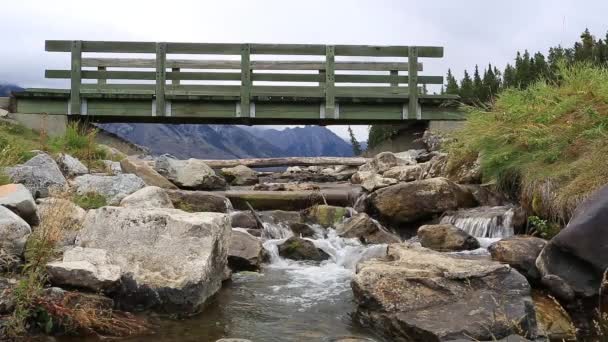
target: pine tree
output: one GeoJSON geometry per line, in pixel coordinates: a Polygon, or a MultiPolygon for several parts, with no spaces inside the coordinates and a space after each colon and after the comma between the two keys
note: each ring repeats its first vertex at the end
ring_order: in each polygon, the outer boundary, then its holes
{"type": "Polygon", "coordinates": [[[595,44],[595,38],[591,34],[588,28],[580,35],[581,41],[574,44],[574,57],[575,61],[592,61],[593,53],[593,48],[595,44]]]}
{"type": "Polygon", "coordinates": [[[481,77],[479,71],[478,67],[476,64],[475,68],[473,80],[473,88],[474,98],[479,101],[479,100],[483,100],[483,86],[481,77]]]}
{"type": "Polygon", "coordinates": [[[354,134],[349,124],[348,129],[348,131],[350,138],[353,151],[353,154],[356,156],[361,155],[362,151],[360,143],[359,143],[354,135],[354,134]]]}
{"type": "Polygon", "coordinates": [[[464,73],[464,77],[461,82],[460,90],[459,94],[463,102],[468,103],[473,103],[474,99],[474,91],[473,82],[467,71],[465,69],[464,73]]]}
{"type": "Polygon", "coordinates": [[[482,82],[482,96],[480,100],[485,102],[490,100],[493,96],[497,94],[499,86],[499,82],[497,80],[494,69],[493,69],[491,64],[489,64],[487,69],[484,72],[484,76],[482,82]]]}
{"type": "Polygon", "coordinates": [[[448,69],[446,90],[445,88],[446,95],[447,94],[459,94],[459,88],[458,83],[452,73],[450,69],[448,69]]]}
{"type": "Polygon", "coordinates": [[[514,67],[509,64],[507,64],[504,71],[503,78],[503,86],[504,88],[515,87],[517,86],[517,76],[514,67]]]}
{"type": "Polygon", "coordinates": [[[545,79],[549,78],[549,67],[543,54],[539,52],[537,52],[534,56],[533,61],[534,59],[534,80],[545,79]]]}

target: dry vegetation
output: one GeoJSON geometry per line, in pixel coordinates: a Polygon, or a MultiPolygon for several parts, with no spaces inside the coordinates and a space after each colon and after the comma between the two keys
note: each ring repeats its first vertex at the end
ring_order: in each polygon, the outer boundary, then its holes
{"type": "Polygon", "coordinates": [[[470,108],[467,124],[463,130],[455,134],[455,140],[448,148],[450,155],[448,170],[456,170],[463,165],[475,160],[480,153],[484,182],[496,182],[499,189],[517,198],[531,214],[556,222],[566,223],[577,204],[592,192],[608,182],[608,169],[606,165],[608,154],[608,73],[606,69],[584,64],[578,64],[573,66],[560,66],[559,83],[539,82],[524,90],[510,89],[503,91],[493,104],[487,109],[470,108]]]}

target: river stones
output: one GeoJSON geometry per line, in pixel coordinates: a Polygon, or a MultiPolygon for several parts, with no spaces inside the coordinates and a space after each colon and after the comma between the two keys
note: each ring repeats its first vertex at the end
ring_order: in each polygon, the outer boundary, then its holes
{"type": "Polygon", "coordinates": [[[131,156],[120,160],[120,166],[121,170],[125,173],[131,173],[136,175],[142,179],[148,186],[157,186],[161,188],[168,189],[177,189],[177,186],[172,183],[160,174],[150,166],[146,160],[141,159],[136,156],[131,156]]]}
{"type": "Polygon", "coordinates": [[[264,258],[264,250],[261,241],[257,238],[246,232],[239,229],[233,229],[232,232],[228,252],[228,264],[232,271],[236,272],[243,271],[258,271],[264,258]]]}
{"type": "Polygon", "coordinates": [[[231,230],[228,215],[217,213],[188,213],[177,209],[159,208],[132,208],[105,207],[87,212],[83,226],[75,244],[80,247],[106,249],[110,264],[119,266],[122,272],[120,286],[115,297],[120,308],[127,311],[151,309],[162,312],[180,315],[186,315],[198,312],[208,298],[220,288],[227,261],[231,230]]]}
{"type": "Polygon", "coordinates": [[[325,227],[331,227],[341,222],[348,213],[346,208],[342,207],[326,205],[316,205],[306,210],[305,215],[306,220],[312,223],[318,224],[325,227]]]}
{"type": "Polygon", "coordinates": [[[173,204],[171,200],[167,194],[165,190],[159,187],[151,186],[147,186],[129,195],[121,200],[120,205],[122,207],[154,208],[174,208],[173,204]]]}
{"type": "Polygon", "coordinates": [[[383,152],[376,155],[372,160],[365,164],[359,167],[359,171],[369,171],[375,173],[382,173],[388,170],[393,167],[403,165],[411,165],[416,164],[415,159],[405,158],[400,158],[392,152],[383,152]]]}
{"type": "Polygon", "coordinates": [[[231,224],[233,228],[257,229],[259,228],[258,223],[256,219],[253,214],[249,211],[238,211],[230,213],[231,224]]]}
{"type": "Polygon", "coordinates": [[[547,241],[543,239],[531,236],[512,236],[496,242],[489,246],[489,250],[494,260],[509,264],[516,269],[532,282],[540,282],[540,274],[535,264],[537,258],[540,253],[547,243],[547,241]]]}
{"type": "Polygon", "coordinates": [[[202,161],[197,159],[180,160],[164,155],[157,158],[155,164],[155,170],[180,188],[192,190],[221,190],[226,188],[226,182],[223,177],[216,175],[214,171],[202,161]]]}
{"type": "Polygon", "coordinates": [[[0,186],[0,206],[3,206],[9,209],[18,215],[31,225],[38,225],[40,220],[36,204],[33,197],[28,189],[23,184],[8,184],[6,185],[0,186]]]}
{"type": "Polygon", "coordinates": [[[437,252],[411,244],[404,243],[389,245],[387,258],[371,260],[360,263],[352,283],[353,292],[358,306],[354,317],[356,321],[373,329],[392,341],[433,341],[462,339],[467,340],[495,340],[514,334],[517,326],[532,337],[536,336],[536,325],[534,308],[530,295],[530,287],[526,279],[520,273],[506,265],[491,261],[463,259],[449,254],[437,252]]]}
{"type": "Polygon", "coordinates": [[[315,230],[311,228],[308,224],[296,222],[294,222],[289,225],[289,227],[296,237],[313,237],[315,234],[315,230]]]}
{"type": "Polygon", "coordinates": [[[576,339],[574,325],[569,315],[564,308],[560,305],[558,301],[538,291],[534,291],[532,297],[534,302],[537,321],[539,329],[539,335],[547,337],[551,341],[575,341],[576,339]]]}
{"type": "Polygon", "coordinates": [[[327,253],[315,247],[313,242],[300,238],[296,237],[291,237],[282,244],[278,246],[279,255],[284,258],[295,260],[302,260],[321,261],[329,259],[330,257],[327,253]]]}
{"type": "Polygon", "coordinates": [[[357,215],[347,219],[341,224],[336,227],[336,233],[340,236],[346,238],[357,238],[363,243],[368,244],[397,243],[401,242],[401,239],[388,231],[377,222],[364,213],[359,213],[357,215]]]}
{"type": "Polygon", "coordinates": [[[34,198],[47,197],[54,191],[60,191],[66,186],[67,182],[56,162],[48,155],[44,153],[40,153],[23,164],[12,167],[5,168],[5,172],[9,177],[13,183],[19,183],[24,185],[30,192],[34,198]]]}
{"type": "Polygon", "coordinates": [[[51,284],[61,286],[70,286],[87,289],[96,292],[113,290],[117,286],[121,276],[121,271],[120,267],[109,263],[109,259],[106,251],[102,249],[75,247],[64,252],[62,260],[49,263],[46,266],[47,273],[51,284]]]}
{"type": "Polygon", "coordinates": [[[383,177],[395,179],[401,182],[408,182],[420,179],[422,174],[423,170],[422,166],[418,164],[414,165],[408,165],[396,166],[391,168],[383,173],[383,177]]]}
{"type": "Polygon", "coordinates": [[[422,246],[436,251],[445,252],[471,250],[480,248],[479,242],[477,239],[466,232],[450,224],[440,224],[436,225],[425,225],[420,227],[417,232],[418,237],[422,246]]]}
{"type": "Polygon", "coordinates": [[[426,219],[449,210],[453,210],[464,207],[470,207],[475,204],[475,200],[470,192],[445,178],[433,178],[394,185],[378,190],[371,194],[369,201],[373,212],[377,212],[382,219],[395,224],[408,223],[423,219],[426,219]]]}
{"type": "Polygon", "coordinates": [[[85,174],[89,172],[89,169],[81,162],[76,158],[68,154],[62,153],[57,157],[57,163],[63,173],[65,177],[73,177],[85,174]]]}
{"type": "Polygon", "coordinates": [[[86,174],[75,178],[73,182],[76,192],[80,195],[85,195],[89,193],[95,193],[103,196],[106,200],[108,205],[118,205],[123,198],[145,187],[146,185],[142,179],[133,174],[122,174],[110,176],[108,175],[96,175],[86,174]]]}
{"type": "Polygon", "coordinates": [[[257,172],[246,166],[242,165],[238,165],[238,166],[230,168],[225,168],[221,169],[221,175],[232,185],[253,185],[258,183],[257,172]]]}
{"type": "Polygon", "coordinates": [[[231,205],[229,199],[219,194],[211,192],[201,191],[175,190],[166,190],[175,208],[190,212],[214,212],[227,213],[231,205]]]}
{"type": "Polygon", "coordinates": [[[0,271],[5,271],[10,270],[19,264],[24,251],[26,242],[31,230],[30,226],[20,217],[7,208],[0,206],[0,271]]]}

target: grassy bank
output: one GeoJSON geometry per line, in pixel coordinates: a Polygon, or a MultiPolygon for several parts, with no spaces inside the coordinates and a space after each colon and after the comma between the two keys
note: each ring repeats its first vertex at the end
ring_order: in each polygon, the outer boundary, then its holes
{"type": "Polygon", "coordinates": [[[551,83],[540,81],[524,90],[516,89],[505,89],[487,109],[470,108],[468,122],[463,130],[455,133],[455,140],[448,148],[450,155],[448,170],[455,170],[462,165],[474,161],[480,153],[484,182],[496,182],[499,189],[519,199],[531,214],[562,223],[567,221],[576,205],[594,190],[608,183],[608,168],[605,163],[608,158],[608,70],[585,64],[561,66],[559,70],[559,81],[551,83]]]}

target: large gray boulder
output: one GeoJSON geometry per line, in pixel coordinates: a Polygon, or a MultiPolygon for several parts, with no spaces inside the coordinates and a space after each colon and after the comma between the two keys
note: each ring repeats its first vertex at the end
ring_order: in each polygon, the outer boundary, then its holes
{"type": "Polygon", "coordinates": [[[367,244],[398,243],[402,240],[397,236],[391,233],[378,222],[374,220],[364,213],[358,213],[360,214],[347,219],[342,223],[336,227],[336,233],[340,236],[346,238],[357,238],[362,242],[367,244]]]}
{"type": "Polygon", "coordinates": [[[477,239],[466,232],[450,224],[439,224],[435,225],[425,225],[420,227],[417,232],[418,237],[422,246],[434,250],[444,252],[472,250],[480,248],[480,244],[477,239]]]}
{"type": "Polygon", "coordinates": [[[540,281],[540,274],[535,264],[537,258],[542,250],[546,246],[547,241],[543,239],[531,236],[521,236],[519,235],[506,238],[491,244],[488,249],[493,259],[500,262],[506,263],[515,268],[532,282],[537,283],[540,281]]]}
{"type": "Polygon", "coordinates": [[[227,197],[212,192],[200,191],[176,190],[166,190],[169,197],[173,203],[174,207],[189,212],[216,212],[227,213],[232,206],[227,197]]]}
{"type": "Polygon", "coordinates": [[[110,264],[120,266],[122,273],[121,284],[115,297],[120,308],[127,311],[153,309],[164,313],[191,314],[200,311],[205,301],[220,289],[226,265],[231,232],[230,221],[228,215],[217,213],[188,213],[177,209],[157,208],[132,208],[104,207],[99,209],[89,211],[76,242],[77,246],[88,248],[97,248],[106,250],[110,264]]]}
{"type": "Polygon", "coordinates": [[[242,165],[238,165],[238,166],[230,168],[225,168],[221,169],[221,173],[228,182],[233,185],[253,185],[258,183],[257,172],[246,166],[242,165]]]}
{"type": "Polygon", "coordinates": [[[23,164],[6,168],[5,172],[9,177],[13,183],[21,183],[30,191],[34,198],[47,197],[54,191],[61,191],[66,186],[67,182],[56,162],[48,154],[42,153],[35,156],[23,164]]]}
{"type": "Polygon", "coordinates": [[[370,171],[376,173],[382,173],[388,170],[393,167],[403,165],[411,165],[416,163],[415,159],[404,159],[400,158],[396,155],[391,152],[382,152],[375,156],[372,160],[365,164],[359,167],[359,171],[370,171]]]}
{"type": "Polygon", "coordinates": [[[195,190],[220,190],[226,188],[226,181],[221,177],[216,175],[214,171],[202,161],[197,159],[180,160],[164,155],[156,159],[155,170],[180,188],[195,190]]]}
{"type": "Polygon", "coordinates": [[[608,243],[608,195],[608,186],[604,186],[577,207],[568,225],[557,234],[543,249],[536,261],[536,265],[540,273],[542,282],[552,290],[554,294],[564,300],[572,300],[572,297],[587,298],[597,296],[603,273],[608,267],[608,255],[606,247],[608,243]]]}
{"type": "Polygon", "coordinates": [[[72,177],[81,175],[86,174],[89,172],[88,168],[81,162],[76,158],[75,158],[70,155],[64,153],[60,153],[57,159],[57,162],[60,169],[66,177],[72,177]]]}
{"type": "Polygon", "coordinates": [[[37,207],[33,197],[28,189],[23,184],[9,184],[7,185],[0,186],[0,206],[3,206],[9,209],[18,215],[31,225],[39,225],[39,217],[37,207]]]}
{"type": "Polygon", "coordinates": [[[131,173],[136,175],[140,177],[147,185],[152,186],[157,186],[161,188],[168,189],[177,189],[177,186],[172,183],[164,177],[157,172],[147,161],[137,157],[138,156],[131,156],[121,160],[120,163],[121,170],[125,173],[131,173]]]}
{"type": "Polygon", "coordinates": [[[102,249],[75,247],[64,252],[62,260],[49,263],[46,266],[47,273],[51,284],[58,286],[71,286],[98,292],[102,291],[107,292],[114,290],[117,286],[120,280],[121,274],[121,270],[119,266],[111,264],[106,251],[102,249]]]}
{"type": "Polygon", "coordinates": [[[445,178],[433,178],[406,183],[402,183],[381,189],[371,194],[369,200],[372,210],[378,213],[385,220],[397,224],[411,222],[432,217],[434,215],[440,214],[447,211],[475,205],[475,200],[470,192],[445,178]]]}
{"type": "MultiPolygon", "coordinates": [[[[369,177],[365,177],[361,183],[362,188],[368,191],[368,192],[372,192],[378,189],[384,188],[391,185],[397,184],[398,182],[396,179],[383,177],[383,176],[373,173],[369,177]]],[[[363,172],[358,172],[361,173],[363,172]]]]}
{"type": "Polygon", "coordinates": [[[61,249],[73,246],[78,232],[82,227],[86,213],[86,211],[77,205],[67,199],[48,197],[50,198],[37,199],[38,211],[39,211],[42,223],[48,220],[56,222],[61,222],[63,235],[60,241],[58,241],[57,246],[61,249]]]}
{"type": "Polygon", "coordinates": [[[261,242],[259,239],[244,231],[239,229],[233,229],[228,250],[228,264],[233,272],[244,271],[258,271],[262,262],[264,257],[264,250],[261,242]]]}
{"type": "Polygon", "coordinates": [[[96,193],[102,196],[106,199],[108,205],[118,205],[123,198],[145,187],[146,185],[142,179],[133,174],[123,174],[110,176],[108,175],[94,175],[88,174],[86,175],[78,176],[73,180],[73,184],[78,194],[83,195],[90,193],[96,193]]]}
{"type": "Polygon", "coordinates": [[[20,217],[7,208],[0,206],[0,271],[5,271],[13,267],[22,257],[27,239],[31,232],[30,226],[20,217]]]}
{"type": "Polygon", "coordinates": [[[390,169],[383,173],[383,177],[395,179],[401,182],[408,182],[416,180],[421,179],[422,174],[423,170],[422,166],[419,164],[413,165],[407,165],[397,166],[390,169]]]}
{"type": "Polygon", "coordinates": [[[467,340],[496,340],[514,333],[520,328],[532,337],[536,336],[536,325],[534,307],[530,296],[532,291],[525,278],[515,270],[506,265],[490,261],[465,259],[408,244],[394,244],[389,246],[386,260],[370,260],[359,264],[352,285],[358,307],[354,318],[360,323],[373,329],[392,341],[438,341],[462,339],[467,340]]]}
{"type": "Polygon", "coordinates": [[[160,187],[152,186],[147,186],[127,196],[121,200],[120,205],[122,207],[151,208],[174,208],[173,204],[166,191],[160,187]]]}

